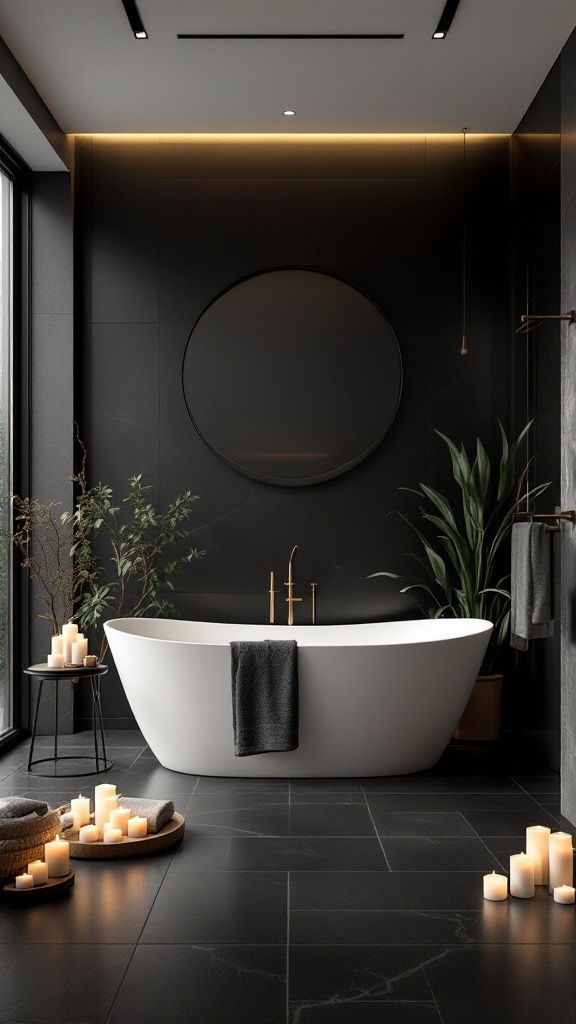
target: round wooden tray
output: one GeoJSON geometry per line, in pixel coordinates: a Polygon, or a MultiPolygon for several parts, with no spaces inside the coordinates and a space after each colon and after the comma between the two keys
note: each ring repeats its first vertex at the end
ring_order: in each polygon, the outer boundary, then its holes
{"type": "Polygon", "coordinates": [[[173,816],[161,830],[155,833],[150,833],[144,838],[130,838],[124,835],[121,843],[105,844],[102,840],[92,843],[81,843],[73,838],[69,839],[69,854],[71,858],[84,859],[117,859],[149,854],[175,843],[184,835],[185,819],[180,813],[174,812],[173,816]]]}
{"type": "Polygon", "coordinates": [[[73,885],[75,881],[75,870],[71,868],[66,876],[54,878],[49,877],[47,883],[28,889],[16,889],[14,882],[4,886],[2,891],[5,898],[22,905],[29,905],[58,897],[73,885]]]}

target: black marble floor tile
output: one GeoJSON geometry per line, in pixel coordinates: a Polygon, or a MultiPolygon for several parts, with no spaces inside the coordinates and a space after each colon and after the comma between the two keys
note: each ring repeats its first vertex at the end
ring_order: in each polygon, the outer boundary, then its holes
{"type": "Polygon", "coordinates": [[[382,839],[383,848],[391,871],[466,871],[499,871],[500,865],[496,857],[492,856],[480,838],[431,836],[423,837],[397,837],[387,836],[382,839]]]}
{"type": "Polygon", "coordinates": [[[508,778],[500,776],[475,776],[471,775],[461,776],[440,776],[410,775],[366,779],[362,779],[362,789],[368,795],[376,793],[427,794],[446,793],[517,793],[522,791],[518,785],[508,778]]]}
{"type": "Polygon", "coordinates": [[[200,795],[235,793],[255,793],[272,791],[288,796],[290,785],[289,780],[281,778],[234,778],[222,777],[200,776],[195,792],[200,795]]]}
{"type": "Polygon", "coordinates": [[[23,908],[14,904],[3,904],[0,913],[0,943],[64,944],[69,943],[137,943],[143,927],[156,898],[172,856],[171,851],[153,856],[121,861],[71,860],[75,873],[75,884],[60,899],[37,905],[22,912],[23,908]]]}
{"type": "Polygon", "coordinates": [[[538,824],[551,827],[552,831],[558,831],[556,818],[536,806],[533,814],[525,811],[468,811],[463,812],[466,819],[479,836],[516,836],[525,833],[526,826],[538,824]]]}
{"type": "Polygon", "coordinates": [[[512,855],[522,852],[526,850],[526,837],[525,833],[517,836],[485,837],[481,840],[496,859],[500,865],[502,870],[505,874],[509,874],[509,860],[512,855]]]}
{"type": "Polygon", "coordinates": [[[182,841],[175,850],[168,870],[171,875],[177,872],[186,875],[191,871],[220,871],[226,869],[230,839],[226,837],[215,837],[196,834],[192,836],[188,830],[184,836],[182,841]]]}
{"type": "Polygon", "coordinates": [[[540,797],[536,800],[533,796],[516,791],[515,793],[451,793],[381,794],[366,793],[369,808],[378,814],[382,812],[411,812],[416,811],[439,812],[448,812],[472,810],[524,810],[531,813],[541,805],[540,797]]]}
{"type": "Polygon", "coordinates": [[[363,793],[360,781],[354,779],[338,778],[299,778],[290,780],[290,793],[292,801],[306,802],[305,797],[321,797],[329,795],[341,796],[345,794],[363,799],[363,793]]]}
{"type": "Polygon", "coordinates": [[[170,1024],[238,1024],[286,1024],[286,947],[248,945],[139,945],[131,962],[108,1020],[108,1024],[142,1024],[147,1021],[165,1021],[170,1024]]]}
{"type": "Polygon", "coordinates": [[[529,793],[537,794],[540,793],[560,793],[560,778],[554,773],[551,772],[543,775],[514,775],[513,779],[519,787],[529,793]]]}
{"type": "Polygon", "coordinates": [[[258,839],[233,837],[229,841],[228,855],[225,870],[337,871],[389,870],[378,838],[304,837],[291,837],[258,839]]]}
{"type": "Polygon", "coordinates": [[[285,943],[287,934],[287,874],[283,872],[229,871],[195,872],[185,879],[179,871],[172,874],[168,872],[147,921],[140,941],[144,943],[209,943],[272,944],[285,943]]]}
{"type": "Polygon", "coordinates": [[[381,809],[375,800],[368,805],[378,833],[381,837],[394,836],[470,836],[474,836],[474,831],[460,812],[399,811],[391,812],[381,809]]]}
{"type": "Polygon", "coordinates": [[[289,1003],[289,1024],[442,1024],[435,1002],[415,1002],[402,1000],[397,1002],[387,999],[384,1018],[382,1014],[382,1003],[348,1002],[341,1001],[337,1003],[328,1000],[320,1003],[289,1003]]]}
{"type": "Polygon", "coordinates": [[[574,969],[574,952],[571,946],[534,944],[501,946],[482,945],[465,948],[447,949],[425,965],[425,971],[439,1008],[444,1024],[523,1024],[546,1020],[559,1024],[573,1024],[576,1004],[576,973],[574,969]]]}
{"type": "Polygon", "coordinates": [[[290,809],[290,834],[305,836],[375,836],[375,831],[373,822],[365,804],[291,804],[290,809]]]}
{"type": "Polygon", "coordinates": [[[469,943],[472,939],[470,934],[472,927],[471,920],[472,912],[452,911],[376,911],[372,910],[342,911],[333,910],[329,911],[290,911],[290,937],[291,949],[300,944],[315,944],[323,946],[344,944],[355,945],[423,945],[469,943]]]}
{"type": "Polygon", "coordinates": [[[134,950],[132,945],[67,942],[51,945],[24,944],[0,945],[0,1020],[7,1022],[85,1021],[91,1024],[105,1024],[115,996],[134,950]]]}
{"type": "Polygon", "coordinates": [[[388,1004],[400,1001],[409,1003],[433,1001],[421,964],[430,957],[430,950],[421,947],[384,945],[360,946],[342,944],[325,946],[307,945],[293,945],[290,950],[288,987],[290,1003],[299,1003],[303,1010],[299,1019],[293,1015],[292,1019],[304,1024],[308,1018],[303,1014],[307,1004],[329,1006],[380,1003],[382,1020],[386,1021],[388,1004]]]}
{"type": "Polygon", "coordinates": [[[329,789],[319,791],[309,790],[297,790],[291,789],[290,798],[291,805],[300,804],[315,804],[319,803],[332,804],[360,804],[365,805],[366,801],[364,794],[358,790],[358,791],[341,792],[329,789]]]}
{"type": "Polygon", "coordinates": [[[483,904],[482,883],[483,872],[424,872],[420,873],[392,871],[388,872],[303,872],[294,872],[290,877],[290,910],[480,910],[483,904]]]}
{"type": "Polygon", "coordinates": [[[187,830],[192,835],[230,836],[235,835],[258,836],[284,836],[289,834],[290,820],[290,810],[288,802],[288,792],[270,792],[256,793],[217,793],[211,796],[194,794],[188,804],[186,812],[187,830]]]}

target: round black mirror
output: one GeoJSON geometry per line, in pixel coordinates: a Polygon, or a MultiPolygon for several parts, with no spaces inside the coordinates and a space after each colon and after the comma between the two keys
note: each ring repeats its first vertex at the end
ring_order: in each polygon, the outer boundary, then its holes
{"type": "Polygon", "coordinates": [[[256,479],[280,485],[306,485],[329,479],[353,467],[375,449],[391,425],[399,403],[402,384],[402,367],[398,345],[392,328],[378,307],[357,289],[332,274],[306,269],[271,269],[238,281],[214,299],[198,318],[190,334],[183,362],[183,392],[194,426],[211,449],[230,466],[256,479]]]}

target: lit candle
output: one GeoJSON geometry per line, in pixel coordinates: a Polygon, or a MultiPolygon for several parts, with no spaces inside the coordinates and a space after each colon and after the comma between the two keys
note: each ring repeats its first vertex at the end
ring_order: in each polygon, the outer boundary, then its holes
{"type": "Polygon", "coordinates": [[[29,889],[33,888],[34,884],[34,880],[31,874],[24,872],[15,878],[15,889],[29,889]]]}
{"type": "Polygon", "coordinates": [[[48,877],[63,877],[69,874],[69,843],[62,839],[57,835],[54,841],[45,844],[45,860],[48,867],[48,877]]]}
{"type": "Polygon", "coordinates": [[[523,852],[510,857],[510,894],[518,898],[530,898],[534,896],[534,861],[523,852]]]}
{"type": "Polygon", "coordinates": [[[123,839],[122,832],[120,828],[115,828],[108,826],[104,831],[104,843],[107,844],[121,843],[123,839]]]}
{"type": "Polygon", "coordinates": [[[80,666],[83,664],[83,658],[87,655],[88,641],[82,634],[78,634],[77,640],[73,642],[71,646],[71,660],[72,664],[80,666]]]}
{"type": "Polygon", "coordinates": [[[128,838],[144,838],[147,834],[147,829],[148,825],[147,818],[143,817],[135,816],[128,820],[127,829],[128,838]]]}
{"type": "Polygon", "coordinates": [[[554,888],[553,895],[554,901],[560,904],[574,904],[576,901],[576,890],[573,886],[563,885],[562,886],[554,888]]]}
{"type": "Polygon", "coordinates": [[[47,664],[49,668],[64,668],[64,654],[51,654],[47,656],[47,664]]]}
{"type": "Polygon", "coordinates": [[[96,825],[89,824],[81,827],[79,831],[79,842],[84,843],[98,842],[100,833],[96,825]]]}
{"type": "Polygon", "coordinates": [[[64,656],[65,665],[71,663],[71,647],[78,634],[78,625],[70,621],[62,627],[63,648],[62,652],[64,656]]]}
{"type": "Polygon", "coordinates": [[[548,885],[549,863],[549,837],[552,829],[546,827],[537,825],[535,826],[530,826],[526,828],[526,853],[534,860],[534,881],[536,885],[548,885]]]}
{"type": "Polygon", "coordinates": [[[573,860],[572,835],[561,832],[550,834],[549,841],[549,892],[553,894],[554,888],[573,884],[573,860]]]}
{"type": "Polygon", "coordinates": [[[110,826],[121,829],[123,835],[128,835],[128,828],[127,828],[131,813],[130,809],[122,807],[117,807],[119,808],[110,811],[110,826]]]}
{"type": "Polygon", "coordinates": [[[117,806],[116,785],[103,783],[95,787],[95,816],[94,823],[102,834],[104,824],[109,820],[109,812],[117,806]]]}
{"type": "Polygon", "coordinates": [[[89,798],[79,795],[78,798],[71,800],[71,810],[73,817],[73,828],[75,832],[79,832],[81,826],[86,825],[90,823],[90,802],[89,798]]]}
{"type": "Polygon", "coordinates": [[[507,899],[508,893],[508,880],[506,876],[493,871],[492,874],[485,875],[483,878],[483,893],[484,899],[499,901],[507,899]]]}
{"type": "Polygon", "coordinates": [[[46,884],[48,880],[48,866],[44,861],[38,860],[37,861],[28,863],[27,869],[28,873],[32,876],[34,885],[46,884]]]}
{"type": "Polygon", "coordinates": [[[62,635],[58,635],[51,638],[51,655],[63,655],[63,639],[62,635]]]}

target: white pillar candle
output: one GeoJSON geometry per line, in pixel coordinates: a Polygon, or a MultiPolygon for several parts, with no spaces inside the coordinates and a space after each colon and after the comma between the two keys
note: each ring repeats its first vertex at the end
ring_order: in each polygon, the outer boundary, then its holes
{"type": "Polygon", "coordinates": [[[45,860],[48,867],[48,877],[63,877],[69,874],[69,843],[62,839],[57,835],[54,841],[45,844],[45,860]]]}
{"type": "Polygon", "coordinates": [[[78,625],[72,622],[70,622],[62,626],[63,649],[62,651],[65,663],[70,663],[71,659],[71,647],[78,634],[78,625]]]}
{"type": "Polygon", "coordinates": [[[51,638],[51,655],[63,655],[63,639],[62,635],[58,635],[51,638]]]}
{"type": "Polygon", "coordinates": [[[534,861],[523,852],[516,855],[511,855],[510,860],[510,894],[518,898],[530,898],[534,896],[534,861]]]}
{"type": "Polygon", "coordinates": [[[117,807],[116,786],[111,784],[104,783],[95,787],[95,816],[94,823],[102,834],[104,823],[108,821],[110,810],[117,807]],[[112,801],[112,803],[105,804],[105,801],[112,801]],[[115,802],[111,799],[116,797],[115,802]]]}
{"type": "Polygon", "coordinates": [[[34,885],[34,881],[32,875],[25,872],[15,878],[15,889],[32,889],[34,885]]]}
{"type": "Polygon", "coordinates": [[[84,843],[98,842],[100,833],[96,825],[89,824],[81,827],[79,831],[79,842],[84,843]]]}
{"type": "Polygon", "coordinates": [[[75,665],[82,666],[84,657],[87,655],[88,641],[84,637],[79,634],[77,640],[71,644],[71,663],[75,665]]]}
{"type": "Polygon", "coordinates": [[[548,885],[549,863],[549,837],[552,829],[546,827],[537,825],[535,826],[530,826],[526,828],[526,854],[534,860],[534,881],[536,885],[548,885]]]}
{"type": "Polygon", "coordinates": [[[123,839],[122,833],[121,829],[111,827],[108,822],[109,827],[105,828],[104,833],[104,843],[107,844],[121,843],[123,839]]]}
{"type": "Polygon", "coordinates": [[[48,866],[44,861],[38,860],[37,861],[28,863],[27,869],[28,873],[32,876],[34,885],[46,884],[48,880],[48,866]]]}
{"type": "Polygon", "coordinates": [[[123,835],[128,835],[128,828],[127,828],[131,813],[130,809],[122,807],[118,807],[110,812],[110,826],[121,829],[123,835]]]}
{"type": "Polygon", "coordinates": [[[49,668],[64,668],[64,658],[63,654],[51,654],[47,656],[47,664],[49,668]]]}
{"type": "Polygon", "coordinates": [[[492,874],[488,874],[483,877],[483,893],[484,899],[499,901],[507,899],[508,893],[508,880],[506,876],[493,871],[492,874]]]}
{"type": "Polygon", "coordinates": [[[576,901],[576,890],[573,886],[563,885],[562,886],[554,888],[553,897],[555,902],[562,904],[574,904],[576,901]]]}
{"type": "Polygon", "coordinates": [[[550,834],[549,841],[549,892],[553,893],[554,888],[573,884],[573,860],[572,835],[562,832],[550,834]]]}
{"type": "Polygon", "coordinates": [[[90,823],[90,802],[89,798],[80,795],[76,798],[71,800],[71,810],[73,817],[73,828],[75,832],[79,831],[81,826],[86,825],[90,823]]]}
{"type": "Polygon", "coordinates": [[[127,829],[127,834],[129,838],[144,838],[147,834],[147,829],[148,825],[147,818],[143,817],[135,816],[128,820],[127,829]]]}

